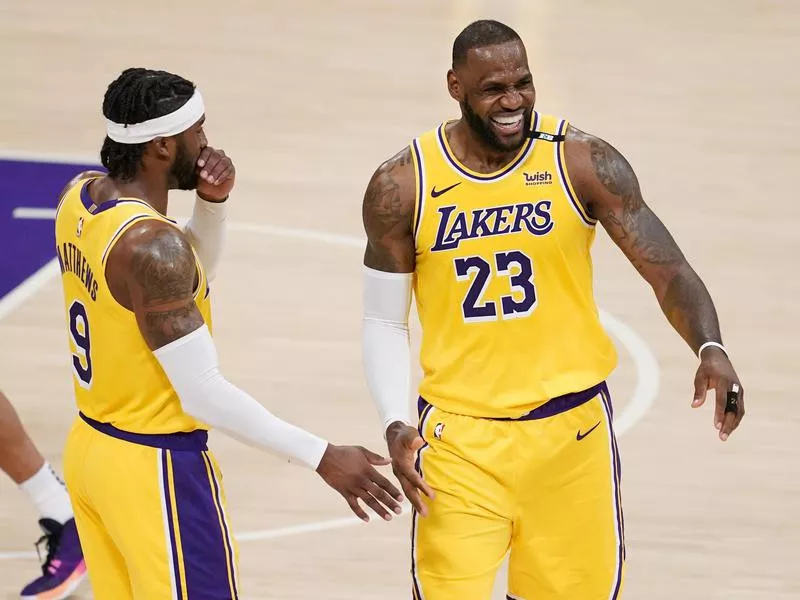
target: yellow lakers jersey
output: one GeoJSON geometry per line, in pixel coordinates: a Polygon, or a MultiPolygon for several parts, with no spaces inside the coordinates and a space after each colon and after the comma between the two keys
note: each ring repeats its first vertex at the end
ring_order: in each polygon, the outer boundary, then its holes
{"type": "MultiPolygon", "coordinates": [[[[144,219],[155,219],[175,224],[141,200],[133,198],[114,199],[95,206],[88,193],[89,179],[84,179],[65,192],[57,210],[55,226],[57,253],[61,272],[75,393],[78,409],[89,418],[132,432],[150,434],[174,433],[207,428],[183,411],[177,395],[139,330],[134,313],[120,305],[109,291],[105,277],[106,260],[113,246],[132,225],[144,219]]],[[[203,268],[195,255],[198,275],[195,301],[207,325],[211,328],[210,292],[203,268]]]]}
{"type": "Polygon", "coordinates": [[[601,324],[594,299],[590,251],[595,233],[595,222],[578,201],[565,168],[563,142],[567,121],[533,112],[530,135],[514,159],[501,170],[487,175],[472,171],[458,161],[450,149],[445,131],[446,123],[412,141],[411,147],[416,172],[417,198],[414,229],[416,249],[415,292],[417,312],[422,326],[420,395],[441,410],[480,417],[516,418],[559,395],[587,389],[605,379],[618,363],[615,348],[601,324]]]}

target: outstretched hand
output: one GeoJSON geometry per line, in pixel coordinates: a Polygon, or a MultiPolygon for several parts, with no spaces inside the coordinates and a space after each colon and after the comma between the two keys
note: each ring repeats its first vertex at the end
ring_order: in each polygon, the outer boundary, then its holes
{"type": "Polygon", "coordinates": [[[398,479],[408,500],[419,514],[424,517],[428,514],[427,508],[420,495],[420,491],[433,500],[435,494],[417,471],[415,467],[415,454],[423,447],[425,443],[416,428],[407,425],[401,422],[395,422],[388,427],[386,433],[387,444],[392,461],[393,472],[398,479]]]}
{"type": "Polygon", "coordinates": [[[365,522],[370,521],[368,516],[359,503],[359,498],[385,520],[389,521],[392,517],[385,507],[400,515],[402,511],[400,504],[403,498],[399,490],[374,468],[373,465],[384,466],[389,465],[391,461],[376,454],[360,446],[336,446],[330,443],[317,469],[317,473],[322,477],[324,481],[343,496],[354,513],[365,522]]]}
{"type": "Polygon", "coordinates": [[[691,407],[698,408],[704,404],[707,392],[713,388],[715,392],[714,426],[719,430],[719,436],[722,441],[727,440],[730,434],[737,428],[745,414],[744,399],[744,390],[728,357],[722,350],[712,347],[704,350],[701,356],[701,362],[695,377],[695,392],[691,407]],[[730,393],[732,402],[727,401],[730,393]]]}

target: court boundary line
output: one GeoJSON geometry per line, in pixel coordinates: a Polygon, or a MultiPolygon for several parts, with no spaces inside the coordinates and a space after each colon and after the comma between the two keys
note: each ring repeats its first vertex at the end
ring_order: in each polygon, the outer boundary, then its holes
{"type": "Polygon", "coordinates": [[[0,160],[4,160],[25,162],[46,163],[76,165],[95,165],[99,167],[101,162],[99,154],[91,157],[86,155],[63,153],[45,153],[33,151],[18,151],[0,147],[0,160]]]}
{"type": "MultiPolygon", "coordinates": [[[[599,309],[601,322],[628,352],[633,360],[637,376],[636,386],[631,399],[613,420],[617,436],[621,436],[643,418],[656,399],[660,382],[660,371],[658,363],[646,342],[630,327],[604,310],[599,309]]],[[[229,230],[261,235],[330,244],[344,247],[363,248],[365,243],[363,238],[314,230],[289,228],[233,221],[228,223],[229,230]]],[[[309,533],[326,531],[364,524],[359,518],[353,516],[306,523],[286,527],[243,532],[234,534],[238,543],[276,539],[309,533]]],[[[55,258],[26,279],[0,301],[0,321],[29,299],[60,272],[55,258]]],[[[52,220],[56,210],[27,207],[17,207],[12,212],[13,218],[52,220]]],[[[0,552],[0,561],[37,558],[36,553],[28,551],[0,552]]],[[[407,502],[403,505],[402,517],[410,513],[410,508],[407,502]]],[[[177,222],[182,223],[186,222],[186,217],[177,217],[177,222]]],[[[381,520],[373,516],[369,524],[381,520]]]]}

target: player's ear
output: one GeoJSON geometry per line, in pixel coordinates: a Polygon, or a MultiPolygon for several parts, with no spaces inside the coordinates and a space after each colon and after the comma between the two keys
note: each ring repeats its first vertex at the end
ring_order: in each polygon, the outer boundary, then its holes
{"type": "Polygon", "coordinates": [[[169,160],[174,150],[174,141],[166,137],[155,137],[150,144],[150,148],[157,158],[163,160],[169,160]]]}
{"type": "Polygon", "coordinates": [[[447,75],[447,85],[450,96],[459,103],[463,102],[464,98],[464,94],[462,86],[457,75],[453,69],[449,69],[447,75]]]}

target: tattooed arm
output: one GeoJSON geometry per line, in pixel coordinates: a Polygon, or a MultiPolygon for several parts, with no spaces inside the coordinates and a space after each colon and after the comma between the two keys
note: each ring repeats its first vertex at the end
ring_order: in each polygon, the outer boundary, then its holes
{"type": "MultiPolygon", "coordinates": [[[[705,342],[722,342],[717,314],[707,288],[688,262],[664,224],[644,202],[636,175],[627,160],[613,146],[598,138],[570,126],[565,144],[566,163],[578,195],[588,212],[602,224],[611,238],[652,288],[667,319],[696,354],[705,342]]],[[[743,390],[729,359],[724,352],[714,346],[704,349],[696,376],[693,406],[701,406],[710,387],[716,390],[716,406],[714,422],[723,440],[736,428],[744,415],[743,390]],[[740,392],[740,405],[736,413],[725,413],[726,397],[733,384],[738,384],[740,392]]]]}
{"type": "Polygon", "coordinates": [[[399,514],[401,494],[373,465],[387,465],[387,460],[359,446],[336,446],[275,416],[251,396],[225,379],[219,370],[215,344],[193,299],[196,282],[196,268],[194,254],[184,234],[175,227],[158,220],[145,220],[128,230],[110,252],[106,270],[107,283],[117,301],[134,312],[141,333],[173,387],[186,413],[246,444],[275,453],[313,469],[346,499],[354,513],[364,520],[369,518],[358,501],[362,501],[383,518],[390,519],[390,510],[399,514]]]}
{"type": "Polygon", "coordinates": [[[140,224],[131,228],[114,247],[109,255],[106,272],[110,290],[118,301],[135,314],[140,331],[151,350],[156,350],[200,328],[205,323],[194,301],[194,290],[198,277],[194,256],[188,241],[175,227],[157,220],[146,220],[140,224]]]}
{"type": "Polygon", "coordinates": [[[410,380],[410,353],[408,322],[413,274],[415,267],[415,245],[413,233],[413,220],[415,204],[415,179],[410,149],[406,148],[377,169],[370,180],[364,196],[362,212],[367,241],[364,257],[364,308],[362,338],[362,356],[367,385],[382,421],[394,472],[407,498],[424,517],[428,510],[421,499],[420,492],[433,498],[433,492],[416,471],[414,465],[414,454],[424,444],[409,414],[410,380]]]}
{"type": "Polygon", "coordinates": [[[415,249],[413,233],[413,220],[415,205],[415,178],[410,149],[406,148],[378,168],[370,180],[363,200],[362,217],[368,240],[364,257],[364,265],[375,270],[397,273],[410,273],[414,271],[415,259],[415,249]]]}

